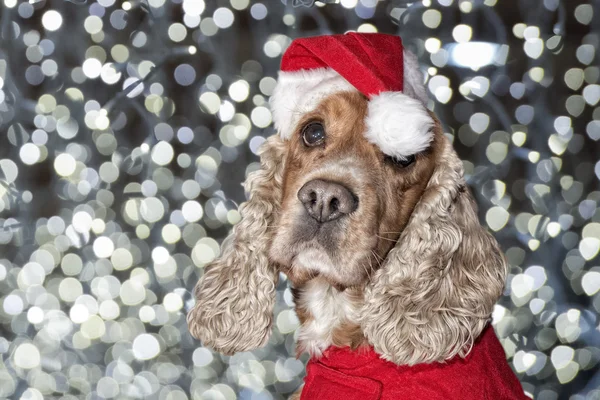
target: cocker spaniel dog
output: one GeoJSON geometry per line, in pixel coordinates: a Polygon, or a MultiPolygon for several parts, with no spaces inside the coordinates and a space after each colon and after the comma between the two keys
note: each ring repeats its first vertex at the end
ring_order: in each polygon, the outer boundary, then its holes
{"type": "Polygon", "coordinates": [[[249,174],[245,186],[250,199],[239,207],[242,218],[222,245],[222,255],[208,266],[195,290],[196,304],[188,315],[189,331],[205,345],[227,355],[264,346],[270,335],[278,274],[284,271],[292,285],[296,312],[301,323],[297,346],[299,354],[305,351],[311,355],[304,384],[294,399],[527,399],[489,322],[494,305],[502,293],[508,266],[496,240],[479,224],[476,206],[463,177],[463,166],[435,116],[425,107],[426,94],[415,56],[403,49],[399,36],[351,33],[294,40],[283,57],[280,75],[270,102],[277,133],[267,139],[260,151],[262,169],[249,174]]]}

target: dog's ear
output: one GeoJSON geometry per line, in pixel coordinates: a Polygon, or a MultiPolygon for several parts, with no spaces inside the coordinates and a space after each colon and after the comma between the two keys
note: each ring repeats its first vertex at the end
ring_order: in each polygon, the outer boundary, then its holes
{"type": "Polygon", "coordinates": [[[489,320],[495,303],[502,294],[508,266],[496,240],[479,223],[475,203],[464,180],[462,164],[446,137],[438,133],[441,147],[435,169],[425,190],[397,244],[389,253],[381,269],[375,272],[365,291],[365,305],[362,316],[362,326],[367,339],[384,358],[395,363],[411,365],[446,360],[456,355],[465,357],[489,320]]]}
{"type": "Polygon", "coordinates": [[[272,235],[270,227],[280,206],[282,177],[283,173],[286,148],[284,142],[276,135],[272,135],[261,147],[261,169],[250,173],[244,185],[250,199],[239,207],[242,218],[233,228],[232,232],[223,243],[221,256],[205,268],[205,272],[194,290],[196,304],[186,317],[190,333],[205,345],[225,354],[251,350],[265,345],[270,335],[278,274],[277,268],[268,261],[267,254],[272,235]]]}

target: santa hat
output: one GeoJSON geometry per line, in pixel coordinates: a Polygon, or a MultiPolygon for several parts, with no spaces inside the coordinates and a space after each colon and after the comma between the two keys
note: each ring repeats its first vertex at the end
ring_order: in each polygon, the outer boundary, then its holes
{"type": "Polygon", "coordinates": [[[351,32],[346,34],[309,37],[294,40],[283,55],[277,83],[270,100],[271,109],[275,126],[282,138],[287,139],[292,135],[302,114],[312,111],[328,95],[341,91],[358,91],[369,98],[368,114],[366,119],[367,139],[378,146],[386,154],[402,159],[426,149],[433,137],[431,130],[433,121],[426,109],[427,96],[416,56],[403,48],[400,37],[384,34],[351,32]]]}

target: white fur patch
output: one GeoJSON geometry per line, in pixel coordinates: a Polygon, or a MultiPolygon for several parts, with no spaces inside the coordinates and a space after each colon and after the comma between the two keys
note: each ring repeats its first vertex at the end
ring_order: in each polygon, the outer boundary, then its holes
{"type": "Polygon", "coordinates": [[[329,68],[321,68],[310,70],[301,70],[292,72],[280,71],[276,86],[269,101],[275,127],[283,139],[289,139],[299,119],[305,114],[314,110],[321,101],[331,94],[342,91],[357,91],[353,86],[335,71],[329,68]]]}
{"type": "Polygon", "coordinates": [[[356,322],[359,318],[359,310],[355,309],[346,292],[340,292],[323,280],[319,279],[314,279],[306,284],[300,298],[300,306],[305,309],[312,315],[313,319],[306,324],[301,326],[298,338],[300,346],[312,356],[320,357],[323,351],[332,345],[332,335],[335,328],[343,321],[356,322]]]}
{"type": "Polygon", "coordinates": [[[423,103],[399,92],[383,92],[370,99],[366,121],[367,130],[365,135],[368,140],[379,147],[384,154],[402,159],[425,150],[433,139],[432,129],[434,122],[428,113],[423,103]]]}
{"type": "MultiPolygon", "coordinates": [[[[297,256],[294,262],[293,268],[308,270],[314,270],[326,274],[331,273],[334,269],[333,265],[330,258],[328,256],[323,250],[312,249],[308,249],[300,252],[297,256]]],[[[304,211],[303,209],[302,215],[304,215],[304,211]]]]}

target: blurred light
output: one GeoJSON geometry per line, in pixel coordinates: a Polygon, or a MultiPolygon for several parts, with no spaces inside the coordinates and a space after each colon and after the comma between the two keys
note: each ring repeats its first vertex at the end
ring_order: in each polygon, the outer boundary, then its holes
{"type": "Polygon", "coordinates": [[[160,350],[160,345],[157,339],[153,335],[147,334],[141,334],[135,338],[132,345],[133,353],[136,358],[140,360],[148,360],[157,356],[160,350]]]}
{"type": "Polygon", "coordinates": [[[60,13],[54,10],[49,10],[44,13],[42,17],[42,23],[45,29],[52,31],[57,31],[61,26],[63,21],[62,17],[60,13]]]}
{"type": "Polygon", "coordinates": [[[497,44],[489,42],[476,42],[471,42],[452,44],[444,46],[450,53],[450,64],[462,67],[468,67],[475,71],[476,71],[485,66],[492,64],[494,61],[500,46],[497,44]]]}

